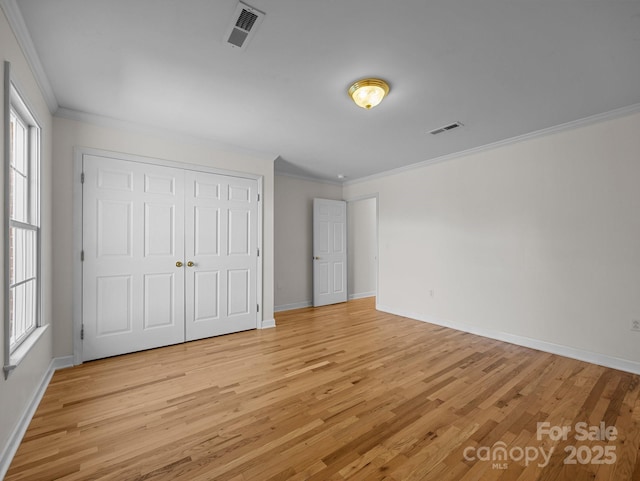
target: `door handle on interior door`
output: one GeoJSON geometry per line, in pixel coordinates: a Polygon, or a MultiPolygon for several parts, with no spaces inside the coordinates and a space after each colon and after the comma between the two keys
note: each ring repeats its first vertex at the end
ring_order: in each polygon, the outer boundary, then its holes
{"type": "Polygon", "coordinates": [[[317,256],[314,256],[313,259],[316,260],[320,260],[321,258],[317,256]]]}
{"type": "Polygon", "coordinates": [[[180,261],[177,261],[175,265],[177,266],[175,267],[182,267],[183,265],[184,264],[180,261]]]}
{"type": "Polygon", "coordinates": [[[190,261],[187,262],[187,267],[191,267],[195,266],[194,262],[190,261]]]}

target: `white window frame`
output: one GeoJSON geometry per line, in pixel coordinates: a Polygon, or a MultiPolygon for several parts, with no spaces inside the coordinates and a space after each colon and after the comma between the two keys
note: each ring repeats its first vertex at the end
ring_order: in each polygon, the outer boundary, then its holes
{"type": "Polygon", "coordinates": [[[9,375],[25,357],[44,331],[41,321],[41,256],[40,221],[40,199],[41,191],[40,174],[41,154],[40,150],[41,128],[34,115],[16,86],[11,77],[9,61],[4,63],[4,222],[4,364],[3,368],[6,380],[9,375]],[[23,219],[13,219],[11,210],[12,142],[10,124],[12,116],[26,128],[26,155],[27,165],[25,169],[26,213],[23,219]],[[12,286],[11,246],[10,233],[12,229],[26,232],[32,232],[35,237],[35,246],[31,254],[24,257],[24,264],[31,264],[32,275],[27,279],[21,281],[12,286]],[[15,310],[11,303],[13,290],[26,283],[35,283],[28,308],[30,320],[29,327],[12,340],[11,335],[11,318],[15,310]]]}

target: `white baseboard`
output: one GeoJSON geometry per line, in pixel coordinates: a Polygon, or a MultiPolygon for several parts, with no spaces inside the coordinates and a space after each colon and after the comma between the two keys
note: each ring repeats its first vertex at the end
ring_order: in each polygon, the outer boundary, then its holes
{"type": "MultiPolygon", "coordinates": [[[[305,301],[303,302],[282,305],[274,307],[274,312],[280,312],[298,309],[302,308],[313,307],[313,301],[305,301]]],[[[378,294],[374,291],[372,292],[352,294],[348,295],[348,300],[360,299],[363,298],[374,297],[378,294]]]]}
{"type": "Polygon", "coordinates": [[[352,300],[365,298],[374,297],[377,295],[376,291],[372,291],[374,292],[360,293],[349,294],[349,300],[352,300]]]}
{"type": "Polygon", "coordinates": [[[74,358],[71,354],[71,356],[67,356],[55,358],[52,360],[53,370],[54,371],[74,366],[74,358]]]}
{"type": "Polygon", "coordinates": [[[276,326],[276,324],[275,319],[266,319],[262,321],[261,329],[275,328],[276,326]]]}
{"type": "Polygon", "coordinates": [[[55,371],[64,368],[73,366],[73,356],[66,356],[52,359],[38,387],[33,394],[24,411],[20,419],[9,438],[8,442],[0,454],[0,479],[3,479],[6,474],[31,421],[55,371]]]}
{"type": "Polygon", "coordinates": [[[313,306],[312,305],[312,301],[307,301],[303,302],[288,304],[277,306],[274,307],[274,312],[279,312],[297,309],[309,307],[313,306]]]}
{"type": "Polygon", "coordinates": [[[485,328],[449,321],[392,308],[377,303],[376,309],[384,312],[465,332],[489,338],[558,355],[602,366],[636,374],[640,374],[640,362],[633,361],[553,343],[485,328]]]}

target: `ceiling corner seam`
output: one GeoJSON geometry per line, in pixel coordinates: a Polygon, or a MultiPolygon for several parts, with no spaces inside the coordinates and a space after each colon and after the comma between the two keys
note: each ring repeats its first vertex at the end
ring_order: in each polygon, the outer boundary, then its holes
{"type": "Polygon", "coordinates": [[[16,0],[0,0],[0,6],[3,11],[30,68],[33,74],[49,110],[52,116],[57,111],[59,106],[49,80],[42,65],[40,58],[35,48],[34,44],[16,0]]]}

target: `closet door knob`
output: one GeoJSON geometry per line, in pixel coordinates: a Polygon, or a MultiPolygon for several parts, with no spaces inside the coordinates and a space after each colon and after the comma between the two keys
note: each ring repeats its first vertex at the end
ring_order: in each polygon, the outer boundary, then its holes
{"type": "Polygon", "coordinates": [[[177,261],[175,265],[177,266],[175,267],[182,267],[183,265],[184,264],[180,261],[177,261]]]}
{"type": "Polygon", "coordinates": [[[193,267],[195,265],[194,262],[190,261],[188,261],[187,264],[188,267],[193,267]]]}

